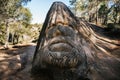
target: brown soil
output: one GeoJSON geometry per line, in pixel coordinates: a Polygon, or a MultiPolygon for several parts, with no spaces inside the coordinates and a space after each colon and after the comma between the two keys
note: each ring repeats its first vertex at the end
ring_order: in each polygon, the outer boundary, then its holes
{"type": "Polygon", "coordinates": [[[31,80],[30,74],[31,64],[35,48],[36,45],[34,44],[29,44],[25,45],[21,44],[23,45],[18,45],[12,46],[7,50],[6,50],[1,47],[0,50],[0,80],[31,80]]]}

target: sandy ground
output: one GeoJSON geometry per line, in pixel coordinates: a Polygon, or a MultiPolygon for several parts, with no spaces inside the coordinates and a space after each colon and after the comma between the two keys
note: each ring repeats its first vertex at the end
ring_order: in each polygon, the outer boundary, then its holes
{"type": "MultiPolygon", "coordinates": [[[[12,47],[7,50],[4,50],[1,46],[0,49],[0,80],[32,80],[32,78],[30,74],[30,72],[32,65],[31,65],[35,49],[36,45],[37,44],[29,44],[25,45],[20,45],[10,46],[12,47]]],[[[112,54],[113,52],[115,56],[116,54],[116,57],[120,58],[120,47],[116,49],[111,51],[112,54]]],[[[39,78],[35,79],[38,80],[38,79],[39,78]]],[[[41,77],[40,80],[42,80],[41,77]]]]}
{"type": "Polygon", "coordinates": [[[7,50],[5,50],[1,48],[0,49],[0,80],[31,80],[30,74],[31,64],[35,49],[36,45],[34,44],[28,44],[26,45],[17,45],[13,47],[15,48],[12,48],[13,46],[7,50]]]}

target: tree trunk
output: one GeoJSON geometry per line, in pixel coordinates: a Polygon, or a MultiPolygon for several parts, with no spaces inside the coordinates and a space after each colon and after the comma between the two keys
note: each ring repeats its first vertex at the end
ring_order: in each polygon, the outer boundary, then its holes
{"type": "Polygon", "coordinates": [[[14,31],[12,34],[12,43],[14,46],[14,31]]]}
{"type": "Polygon", "coordinates": [[[7,49],[9,45],[9,41],[8,43],[9,39],[9,22],[7,20],[6,25],[6,33],[5,42],[5,46],[4,44],[5,49],[7,49]]]}
{"type": "Polygon", "coordinates": [[[104,15],[104,19],[103,24],[106,25],[108,20],[107,17],[107,15],[104,15]]]}
{"type": "Polygon", "coordinates": [[[120,15],[119,18],[118,24],[120,24],[120,15]]]}
{"type": "Polygon", "coordinates": [[[108,37],[105,33],[105,29],[99,27],[95,25],[93,25],[85,21],[74,16],[73,14],[67,7],[64,3],[60,2],[54,2],[49,11],[48,12],[39,37],[38,42],[34,56],[34,57],[32,65],[32,75],[34,79],[35,80],[85,80],[120,80],[120,48],[119,39],[114,39],[108,35],[108,37]]]}
{"type": "Polygon", "coordinates": [[[17,41],[17,45],[19,41],[19,35],[17,35],[16,39],[17,41]]]}
{"type": "Polygon", "coordinates": [[[96,18],[95,19],[97,25],[98,22],[98,10],[97,5],[98,7],[98,0],[97,0],[96,5],[96,18]]]}

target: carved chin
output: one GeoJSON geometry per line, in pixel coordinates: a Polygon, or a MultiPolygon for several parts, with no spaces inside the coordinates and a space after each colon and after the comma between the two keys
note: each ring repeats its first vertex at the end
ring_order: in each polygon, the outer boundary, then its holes
{"type": "Polygon", "coordinates": [[[42,64],[43,63],[48,66],[63,68],[70,68],[77,67],[77,64],[78,66],[81,62],[81,58],[79,54],[77,49],[74,47],[73,47],[66,43],[58,43],[56,44],[52,44],[48,47],[43,49],[42,50],[39,56],[41,56],[42,60],[42,64]]]}

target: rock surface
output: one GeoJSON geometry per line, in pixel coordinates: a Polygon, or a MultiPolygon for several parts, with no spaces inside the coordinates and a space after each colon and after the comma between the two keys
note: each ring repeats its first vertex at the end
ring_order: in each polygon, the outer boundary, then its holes
{"type": "Polygon", "coordinates": [[[116,38],[117,39],[111,39],[109,35],[105,35],[105,29],[98,26],[93,25],[82,19],[76,18],[73,14],[65,4],[61,2],[54,2],[49,10],[41,32],[39,38],[35,53],[33,60],[32,74],[35,80],[85,80],[120,80],[120,40],[116,38]]]}

